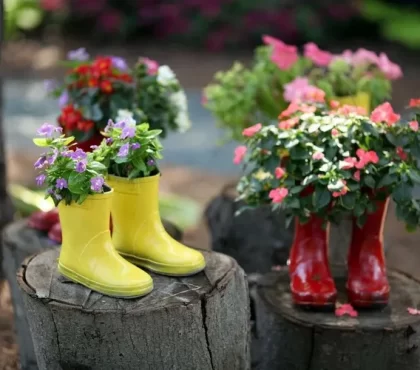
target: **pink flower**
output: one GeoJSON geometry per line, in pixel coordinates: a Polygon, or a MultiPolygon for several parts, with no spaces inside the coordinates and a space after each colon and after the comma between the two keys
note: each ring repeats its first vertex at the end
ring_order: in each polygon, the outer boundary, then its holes
{"type": "Polygon", "coordinates": [[[339,134],[338,130],[334,128],[331,130],[332,137],[333,136],[338,136],[339,134]]]}
{"type": "Polygon", "coordinates": [[[409,103],[409,107],[412,108],[420,107],[420,98],[411,98],[409,103]]]}
{"type": "Polygon", "coordinates": [[[272,47],[271,61],[277,65],[281,70],[286,70],[290,68],[298,59],[298,54],[296,46],[288,45],[284,43],[280,40],[274,38],[270,36],[265,35],[263,38],[264,43],[272,47]]]}
{"type": "Polygon", "coordinates": [[[348,157],[344,159],[343,162],[346,162],[340,167],[345,170],[350,169],[354,167],[357,161],[357,159],[353,157],[348,157]]]}
{"type": "Polygon", "coordinates": [[[356,317],[358,316],[358,312],[355,310],[351,304],[342,304],[337,307],[335,311],[335,315],[338,317],[345,316],[343,315],[348,315],[352,317],[356,317]]]}
{"type": "Polygon", "coordinates": [[[369,64],[377,64],[378,62],[378,56],[373,52],[363,48],[359,48],[353,55],[352,60],[352,65],[369,64]]]}
{"type": "Polygon", "coordinates": [[[286,109],[282,112],[281,113],[279,117],[280,118],[290,117],[290,116],[298,111],[299,111],[299,105],[297,102],[293,101],[292,101],[286,109]]]}
{"type": "Polygon", "coordinates": [[[324,158],[324,154],[321,152],[315,152],[312,156],[313,159],[316,160],[320,160],[324,158]]]}
{"type": "Polygon", "coordinates": [[[396,150],[397,155],[399,156],[401,160],[406,161],[408,157],[407,153],[404,151],[402,147],[397,147],[396,150]]]}
{"type": "Polygon", "coordinates": [[[329,104],[331,105],[329,106],[333,109],[335,109],[339,108],[340,104],[339,102],[335,100],[331,100],[329,104]]]}
{"type": "Polygon", "coordinates": [[[385,75],[385,76],[391,80],[395,80],[401,78],[403,75],[402,71],[399,65],[394,63],[390,61],[388,57],[385,53],[381,53],[378,60],[377,64],[380,69],[385,75]]]}
{"type": "Polygon", "coordinates": [[[269,197],[272,201],[272,203],[282,203],[285,197],[286,198],[288,194],[288,189],[283,187],[280,187],[278,188],[270,190],[269,197]]]}
{"type": "Polygon", "coordinates": [[[408,307],[407,310],[410,315],[420,315],[420,310],[416,309],[417,308],[408,307]]]}
{"type": "Polygon", "coordinates": [[[285,174],[286,172],[283,168],[279,167],[278,166],[275,170],[275,177],[278,179],[282,178],[285,174]]]}
{"type": "Polygon", "coordinates": [[[344,105],[337,110],[337,111],[339,114],[346,115],[353,113],[360,115],[366,115],[367,113],[365,108],[357,106],[348,105],[344,105]]]}
{"type": "Polygon", "coordinates": [[[239,146],[235,149],[234,154],[234,156],[233,163],[237,165],[240,164],[245,156],[247,150],[246,146],[239,146]]]}
{"type": "Polygon", "coordinates": [[[261,130],[262,126],[261,122],[256,124],[250,127],[244,129],[242,133],[243,136],[247,137],[251,137],[255,135],[255,134],[261,130]]]}
{"type": "Polygon", "coordinates": [[[285,100],[285,101],[289,102],[302,99],[305,89],[309,86],[309,81],[307,78],[301,77],[297,77],[296,79],[289,83],[284,86],[284,92],[283,96],[285,100]]]}
{"type": "Polygon", "coordinates": [[[419,123],[416,121],[413,121],[409,122],[409,124],[410,128],[414,131],[418,131],[419,127],[419,123]]]}
{"type": "Polygon", "coordinates": [[[41,0],[41,4],[40,2],[42,8],[47,11],[56,11],[61,9],[65,7],[66,3],[66,1],[64,0],[41,0]]]}
{"type": "Polygon", "coordinates": [[[315,102],[319,102],[321,103],[325,102],[325,92],[321,89],[318,88],[314,86],[308,86],[304,91],[303,95],[303,99],[307,101],[315,102]]]}
{"type": "Polygon", "coordinates": [[[360,169],[364,168],[367,164],[372,163],[376,164],[379,160],[379,158],[376,152],[372,151],[370,151],[366,152],[366,151],[360,148],[356,151],[356,154],[359,158],[359,160],[355,165],[356,168],[360,169]]]}
{"type": "Polygon", "coordinates": [[[279,122],[278,127],[283,130],[287,130],[292,128],[299,122],[299,118],[298,117],[294,117],[287,120],[279,122]]]}
{"type": "Polygon", "coordinates": [[[347,184],[346,180],[341,180],[344,185],[342,189],[338,192],[333,192],[332,195],[334,197],[339,197],[346,194],[348,191],[349,190],[347,186],[345,185],[347,184]]]}
{"type": "Polygon", "coordinates": [[[304,56],[312,60],[316,65],[321,66],[328,66],[332,59],[333,59],[333,55],[330,53],[326,51],[324,51],[318,48],[318,47],[315,43],[311,42],[304,45],[304,56]]]}
{"type": "Polygon", "coordinates": [[[357,170],[354,174],[353,176],[356,181],[360,181],[360,177],[361,175],[360,170],[357,170]]]}
{"type": "Polygon", "coordinates": [[[139,63],[140,63],[144,64],[147,68],[147,73],[150,75],[156,75],[158,71],[159,65],[156,61],[146,57],[142,57],[140,58],[139,59],[139,63]]]}
{"type": "Polygon", "coordinates": [[[370,118],[373,122],[378,123],[385,122],[388,126],[392,126],[394,124],[400,119],[400,115],[395,113],[390,103],[386,102],[381,105],[375,108],[371,114],[370,118]]]}

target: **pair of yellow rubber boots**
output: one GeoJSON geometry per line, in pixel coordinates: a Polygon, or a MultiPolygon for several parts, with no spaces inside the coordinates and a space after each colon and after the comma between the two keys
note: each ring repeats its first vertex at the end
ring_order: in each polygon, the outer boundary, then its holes
{"type": "Polygon", "coordinates": [[[110,175],[108,183],[113,190],[103,194],[91,195],[80,205],[76,204],[66,205],[62,201],[59,205],[59,214],[62,227],[63,238],[58,267],[59,272],[66,277],[91,289],[106,295],[124,298],[133,298],[145,295],[153,289],[153,281],[150,275],[134,265],[140,266],[160,274],[174,276],[187,276],[192,275],[204,269],[205,261],[201,253],[185,246],[173,239],[165,230],[161,222],[159,211],[158,192],[160,175],[131,180],[110,175]],[[113,230],[112,239],[109,228],[110,214],[112,214],[113,230]]]}

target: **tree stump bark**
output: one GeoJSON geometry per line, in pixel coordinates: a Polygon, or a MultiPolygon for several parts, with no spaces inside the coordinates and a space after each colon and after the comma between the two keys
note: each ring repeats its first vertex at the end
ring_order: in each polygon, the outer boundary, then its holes
{"type": "MultiPolygon", "coordinates": [[[[286,369],[293,370],[405,370],[420,369],[420,316],[412,316],[407,311],[407,307],[420,307],[420,283],[411,277],[396,271],[389,271],[389,279],[391,287],[391,296],[389,305],[381,310],[369,310],[359,311],[359,317],[353,318],[348,316],[336,317],[333,312],[319,312],[300,309],[292,304],[287,270],[265,275],[259,282],[258,293],[256,297],[257,334],[263,339],[258,370],[286,369]]],[[[344,269],[334,268],[339,296],[339,301],[345,302],[345,276],[344,269]]]]}
{"type": "Polygon", "coordinates": [[[249,331],[249,307],[247,286],[244,273],[234,260],[223,254],[204,252],[207,264],[205,271],[191,277],[183,278],[166,277],[152,274],[155,286],[153,292],[143,298],[127,300],[104,296],[65,279],[57,272],[58,249],[54,248],[30,257],[18,272],[18,282],[22,290],[39,369],[43,370],[66,369],[165,370],[169,369],[190,370],[245,370],[250,368],[249,331]]]}
{"type": "MultiPolygon", "coordinates": [[[[3,244],[2,248],[3,254],[3,268],[5,276],[10,286],[11,296],[14,310],[15,326],[19,348],[20,361],[22,370],[38,370],[34,349],[25,312],[22,294],[16,279],[16,272],[27,257],[37,253],[45,249],[54,247],[54,243],[49,240],[45,234],[27,227],[27,220],[21,220],[6,227],[3,234],[3,244]]],[[[178,240],[182,240],[182,233],[177,227],[170,223],[163,221],[165,228],[171,236],[178,240]]]]}

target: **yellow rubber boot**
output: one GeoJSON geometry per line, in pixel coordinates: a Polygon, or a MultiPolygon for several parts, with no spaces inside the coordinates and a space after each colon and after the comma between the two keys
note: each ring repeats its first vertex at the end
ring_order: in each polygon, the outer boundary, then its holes
{"type": "Polygon", "coordinates": [[[352,96],[341,97],[337,97],[332,100],[334,100],[338,101],[341,105],[347,105],[358,106],[364,108],[369,115],[370,111],[370,96],[368,93],[364,92],[358,92],[356,95],[352,96]]]}
{"type": "Polygon", "coordinates": [[[113,244],[119,253],[130,261],[149,270],[160,274],[174,276],[187,276],[192,275],[204,269],[205,261],[201,253],[182,244],[173,239],[165,230],[160,220],[158,196],[160,175],[130,180],[123,177],[109,176],[108,182],[114,189],[115,194],[113,198],[111,210],[113,226],[113,244]]]}
{"type": "Polygon", "coordinates": [[[58,266],[59,272],[66,277],[93,290],[106,295],[124,298],[133,298],[145,295],[153,289],[153,282],[151,276],[127,261],[118,254],[112,244],[109,226],[111,201],[114,194],[110,191],[104,194],[91,195],[81,205],[74,203],[67,205],[62,201],[59,205],[59,215],[62,228],[62,235],[63,239],[58,266]]]}

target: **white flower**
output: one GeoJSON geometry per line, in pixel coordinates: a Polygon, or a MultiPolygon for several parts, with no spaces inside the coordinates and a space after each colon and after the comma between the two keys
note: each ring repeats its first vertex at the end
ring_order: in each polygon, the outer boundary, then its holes
{"type": "Polygon", "coordinates": [[[187,98],[183,90],[179,90],[179,91],[171,95],[170,98],[171,103],[175,105],[178,111],[177,116],[175,120],[178,127],[178,132],[186,132],[191,126],[191,122],[189,118],[187,98]]]}
{"type": "Polygon", "coordinates": [[[128,125],[136,125],[136,121],[133,118],[133,112],[132,112],[128,110],[118,110],[117,116],[115,120],[116,122],[123,121],[128,125]]]}
{"type": "Polygon", "coordinates": [[[174,82],[177,82],[176,76],[175,74],[170,67],[166,65],[163,65],[158,68],[157,82],[161,85],[163,86],[167,86],[174,82]]]}

